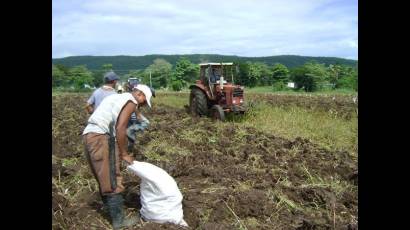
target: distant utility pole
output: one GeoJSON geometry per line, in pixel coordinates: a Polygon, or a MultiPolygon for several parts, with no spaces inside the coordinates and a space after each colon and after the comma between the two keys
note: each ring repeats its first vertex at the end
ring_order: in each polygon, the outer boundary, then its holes
{"type": "Polygon", "coordinates": [[[151,70],[150,73],[150,87],[152,87],[151,74],[151,70]]]}

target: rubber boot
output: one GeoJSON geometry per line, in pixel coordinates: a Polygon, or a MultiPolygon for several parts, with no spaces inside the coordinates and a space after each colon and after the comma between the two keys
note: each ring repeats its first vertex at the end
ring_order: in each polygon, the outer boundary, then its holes
{"type": "Polygon", "coordinates": [[[103,203],[103,209],[102,207],[103,212],[108,213],[109,211],[107,201],[107,196],[101,196],[103,203]]]}
{"type": "Polygon", "coordinates": [[[124,201],[122,195],[120,194],[113,194],[111,195],[107,195],[106,198],[106,205],[108,209],[109,214],[111,218],[112,224],[114,230],[120,229],[125,227],[129,227],[137,223],[137,219],[135,218],[125,218],[125,211],[123,205],[124,201]]]}

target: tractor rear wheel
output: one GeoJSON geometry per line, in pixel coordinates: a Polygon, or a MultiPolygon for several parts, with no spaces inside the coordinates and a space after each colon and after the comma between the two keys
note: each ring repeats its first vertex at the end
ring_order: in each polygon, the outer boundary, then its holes
{"type": "Polygon", "coordinates": [[[212,119],[217,120],[224,121],[225,119],[225,114],[221,106],[219,105],[213,105],[211,109],[211,115],[212,119]]]}
{"type": "Polygon", "coordinates": [[[201,90],[197,88],[195,88],[191,90],[190,99],[190,111],[192,115],[197,116],[204,116],[208,115],[208,101],[206,96],[204,92],[201,90]]]}

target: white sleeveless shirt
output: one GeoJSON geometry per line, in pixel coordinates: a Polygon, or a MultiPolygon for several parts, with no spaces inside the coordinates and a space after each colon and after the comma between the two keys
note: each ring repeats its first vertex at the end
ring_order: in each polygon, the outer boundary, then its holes
{"type": "Polygon", "coordinates": [[[132,95],[131,93],[123,93],[121,94],[115,94],[105,97],[101,103],[98,107],[93,113],[88,120],[88,124],[84,130],[83,135],[91,132],[96,133],[105,134],[109,134],[115,136],[115,128],[116,124],[119,114],[127,102],[130,101],[134,103],[136,107],[138,103],[132,95]]]}

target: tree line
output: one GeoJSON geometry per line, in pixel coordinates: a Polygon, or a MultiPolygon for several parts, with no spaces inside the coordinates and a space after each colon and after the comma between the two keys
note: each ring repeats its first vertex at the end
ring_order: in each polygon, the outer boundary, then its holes
{"type": "Polygon", "coordinates": [[[70,67],[86,64],[90,70],[99,69],[103,64],[110,63],[114,66],[115,73],[126,74],[133,69],[144,69],[153,63],[154,60],[159,58],[165,60],[174,66],[183,57],[185,57],[193,63],[202,63],[210,60],[213,62],[234,62],[238,63],[243,62],[261,62],[271,66],[276,63],[280,63],[290,68],[300,66],[307,62],[314,60],[320,63],[324,63],[328,65],[332,64],[356,66],[359,61],[355,60],[333,57],[316,57],[310,56],[288,55],[267,56],[261,57],[244,57],[232,55],[206,54],[176,54],[172,55],[154,54],[139,56],[127,56],[123,55],[115,56],[73,56],[61,58],[52,58],[52,64],[61,64],[70,67]]]}
{"type": "MultiPolygon", "coordinates": [[[[288,87],[288,83],[293,82],[294,86],[293,90],[302,90],[310,92],[327,89],[332,89],[343,88],[357,91],[358,75],[357,68],[348,65],[332,64],[328,65],[314,61],[309,61],[302,65],[296,67],[290,68],[283,64],[277,63],[270,65],[263,62],[255,62],[248,61],[234,63],[237,67],[233,72],[235,84],[239,84],[247,87],[264,86],[271,86],[273,91],[292,90],[288,87]]],[[[152,85],[155,89],[164,88],[178,91],[184,89],[199,79],[199,65],[192,63],[187,57],[181,57],[174,66],[164,59],[160,58],[155,59],[149,66],[144,69],[130,70],[126,73],[119,76],[124,83],[130,77],[135,77],[140,78],[143,83],[152,85]]],[[[70,67],[65,66],[61,64],[52,64],[52,87],[83,89],[85,84],[97,87],[103,84],[103,74],[113,69],[113,64],[104,64],[98,69],[89,70],[85,65],[81,65],[70,67]]]]}

